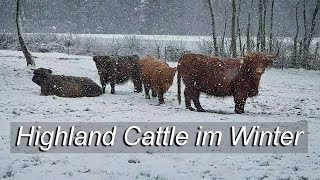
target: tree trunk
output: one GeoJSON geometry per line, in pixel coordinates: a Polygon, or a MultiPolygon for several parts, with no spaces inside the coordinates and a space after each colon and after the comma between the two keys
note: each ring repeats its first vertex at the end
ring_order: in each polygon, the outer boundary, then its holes
{"type": "Polygon", "coordinates": [[[240,19],[239,21],[240,17],[241,5],[242,1],[240,0],[238,1],[238,5],[237,20],[237,31],[239,42],[239,50],[242,51],[242,45],[241,34],[240,23],[240,19]]]}
{"type": "Polygon", "coordinates": [[[273,29],[274,13],[274,5],[275,1],[274,3],[275,0],[272,0],[271,5],[271,7],[270,14],[271,12],[270,17],[270,30],[269,34],[270,32],[269,37],[269,52],[273,52],[273,29]]]}
{"type": "Polygon", "coordinates": [[[211,3],[211,0],[208,0],[208,3],[211,17],[212,25],[212,35],[214,47],[215,53],[213,53],[217,56],[219,55],[219,51],[217,43],[216,33],[215,24],[215,17],[211,3]]]}
{"type": "Polygon", "coordinates": [[[314,55],[314,59],[317,60],[319,52],[320,44],[318,41],[316,44],[316,47],[314,55]]]}
{"type": "Polygon", "coordinates": [[[250,7],[251,6],[250,10],[248,14],[247,30],[247,38],[246,36],[247,43],[246,41],[247,47],[247,53],[250,52],[251,52],[251,42],[250,38],[251,39],[250,35],[251,27],[251,15],[253,8],[253,4],[254,0],[252,0],[251,3],[250,7]]]}
{"type": "MultiPolygon", "coordinates": [[[[301,40],[299,41],[298,52],[298,57],[301,57],[297,60],[301,60],[303,48],[303,40],[301,40]]],[[[302,62],[299,62],[299,69],[301,66],[300,67],[301,63],[302,62]]]]}
{"type": "Polygon", "coordinates": [[[236,0],[232,0],[232,16],[231,33],[231,53],[232,57],[237,57],[237,53],[236,40],[236,14],[237,16],[236,12],[237,11],[236,9],[237,5],[236,4],[236,0]]]}
{"type": "Polygon", "coordinates": [[[17,0],[16,3],[16,22],[18,38],[21,48],[22,51],[26,59],[27,65],[28,66],[35,66],[35,63],[33,58],[29,51],[25,42],[22,36],[21,23],[21,7],[20,0],[17,0]]]}
{"type": "Polygon", "coordinates": [[[310,46],[312,40],[314,35],[314,31],[316,26],[317,21],[317,17],[320,7],[320,0],[317,0],[317,3],[314,11],[312,17],[311,23],[311,27],[309,33],[308,32],[306,38],[305,36],[306,41],[304,41],[303,52],[304,68],[308,69],[308,63],[310,52],[309,50],[310,46]]]}
{"type": "MultiPolygon", "coordinates": [[[[313,63],[315,63],[317,61],[319,52],[320,44],[318,41],[316,44],[315,53],[314,51],[314,56],[313,59],[314,57],[313,63]]],[[[310,69],[318,70],[316,65],[314,64],[312,64],[312,68],[310,69]]]]}
{"type": "Polygon", "coordinates": [[[292,63],[291,63],[294,68],[297,68],[298,54],[298,49],[297,44],[298,44],[299,28],[300,30],[299,21],[298,12],[299,8],[300,0],[298,0],[298,1],[295,8],[296,13],[295,17],[296,21],[296,27],[297,27],[295,36],[294,37],[293,52],[293,54],[292,63]]]}
{"type": "Polygon", "coordinates": [[[222,2],[221,2],[224,6],[225,10],[224,11],[225,18],[224,21],[224,28],[223,35],[221,41],[221,51],[220,51],[223,56],[226,56],[225,51],[225,38],[227,26],[227,10],[226,5],[222,2]]]}
{"type": "Polygon", "coordinates": [[[263,1],[261,0],[259,0],[258,9],[258,16],[259,18],[258,23],[258,27],[257,40],[256,51],[260,52],[261,50],[261,46],[260,48],[261,44],[262,29],[263,17],[263,1]]]}
{"type": "Polygon", "coordinates": [[[263,9],[262,22],[261,37],[261,51],[264,52],[265,52],[266,48],[266,21],[267,5],[268,0],[267,2],[267,0],[263,0],[263,9]]]}
{"type": "Polygon", "coordinates": [[[301,50],[301,54],[299,59],[301,60],[300,65],[301,66],[304,68],[305,68],[307,63],[306,61],[307,61],[304,56],[305,56],[306,52],[305,53],[306,48],[305,46],[307,41],[307,37],[308,31],[307,26],[308,28],[306,13],[306,0],[304,0],[303,3],[303,16],[304,32],[304,36],[302,42],[301,50]]]}

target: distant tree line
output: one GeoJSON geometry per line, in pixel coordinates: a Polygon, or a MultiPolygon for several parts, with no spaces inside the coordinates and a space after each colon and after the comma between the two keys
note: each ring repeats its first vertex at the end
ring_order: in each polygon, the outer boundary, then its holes
{"type": "MultiPolygon", "coordinates": [[[[165,34],[169,34],[173,30],[180,33],[193,23],[201,23],[198,18],[204,16],[202,24],[207,25],[203,22],[211,22],[212,44],[209,53],[215,55],[236,57],[252,51],[267,52],[273,52],[275,48],[280,49],[283,40],[279,43],[280,34],[275,31],[276,27],[282,29],[282,24],[276,23],[276,15],[282,8],[283,3],[282,0],[264,0],[252,1],[233,0],[229,1],[207,0],[199,1],[190,8],[188,5],[192,0],[185,1],[179,0],[145,0],[137,1],[115,0],[104,1],[96,0],[92,1],[80,0],[72,0],[68,1],[58,0],[54,1],[50,0],[43,0],[23,1],[16,0],[16,23],[19,42],[29,64],[35,64],[22,37],[20,25],[22,21],[26,24],[25,28],[27,32],[35,32],[39,31],[50,32],[87,33],[104,33],[165,34]],[[192,14],[193,10],[202,10],[197,14],[192,14]],[[223,21],[221,20],[221,9],[224,13],[223,21]],[[185,19],[186,15],[192,19],[185,19]],[[217,14],[220,14],[217,21],[217,14]],[[223,9],[218,7],[222,5],[223,9]],[[230,40],[226,38],[229,35],[230,40]],[[31,29],[39,29],[35,31],[31,29]]],[[[307,69],[313,69],[314,63],[318,63],[319,45],[319,41],[313,42],[314,38],[318,36],[320,0],[297,0],[288,2],[285,7],[294,7],[295,23],[296,30],[291,35],[289,32],[287,37],[292,37],[293,43],[290,51],[285,50],[283,55],[290,58],[290,63],[286,62],[288,67],[301,67],[307,69]]],[[[0,16],[5,16],[5,13],[0,13],[0,16]]],[[[5,8],[4,3],[0,7],[5,8]]],[[[285,42],[286,46],[291,43],[285,42]]],[[[7,27],[2,30],[6,31],[7,27]]]]}
{"type": "MultiPolygon", "coordinates": [[[[219,48],[217,42],[215,12],[213,5],[212,0],[207,0],[209,12],[210,12],[212,31],[212,40],[214,52],[210,54],[224,56],[228,56],[236,57],[252,51],[261,52],[267,52],[272,53],[276,48],[280,50],[279,40],[274,32],[274,17],[275,9],[279,0],[267,0],[251,1],[249,11],[242,11],[243,1],[241,0],[232,0],[231,3],[232,10],[231,14],[230,37],[231,37],[229,54],[227,54],[223,51],[226,47],[219,48]],[[252,19],[252,14],[256,8],[258,13],[258,18],[256,19],[258,27],[256,37],[253,32],[252,25],[254,22],[252,19]],[[245,22],[239,18],[241,14],[247,14],[249,18],[245,22]],[[241,32],[245,30],[246,27],[246,43],[243,43],[243,37],[241,32]],[[247,23],[247,27],[241,26],[239,24],[244,24],[247,23]]],[[[296,31],[293,39],[293,47],[288,47],[292,50],[287,55],[285,51],[283,53],[290,62],[286,62],[287,66],[290,67],[310,69],[314,69],[315,63],[319,63],[318,55],[319,53],[319,40],[314,42],[315,44],[312,48],[311,44],[316,34],[316,29],[319,25],[320,13],[319,14],[320,4],[320,0],[313,0],[313,7],[307,7],[307,3],[312,2],[305,0],[295,0],[295,23],[296,31]]],[[[225,42],[221,42],[221,45],[224,46],[225,42]]],[[[290,38],[286,45],[290,44],[290,38]]],[[[225,28],[227,25],[227,21],[225,21],[225,28]]],[[[224,41],[224,37],[221,37],[222,41],[224,41]]],[[[226,12],[224,16],[228,16],[226,12]]]]}

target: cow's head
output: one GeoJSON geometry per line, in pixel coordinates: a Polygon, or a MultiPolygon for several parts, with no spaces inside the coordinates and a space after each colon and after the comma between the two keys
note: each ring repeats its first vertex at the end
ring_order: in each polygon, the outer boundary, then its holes
{"type": "Polygon", "coordinates": [[[111,62],[112,60],[110,56],[95,56],[94,55],[93,60],[95,63],[99,74],[104,73],[108,73],[112,67],[112,63],[111,62]]]}
{"type": "Polygon", "coordinates": [[[166,89],[168,90],[171,86],[173,82],[173,81],[176,71],[177,68],[176,67],[172,68],[170,67],[167,76],[166,74],[165,85],[165,89],[166,89]]]}
{"type": "Polygon", "coordinates": [[[50,75],[51,77],[52,70],[44,68],[38,68],[33,71],[33,76],[32,81],[40,86],[44,84],[48,79],[50,75]]]}
{"type": "Polygon", "coordinates": [[[276,55],[260,53],[250,53],[252,54],[248,54],[245,58],[244,63],[246,63],[248,69],[245,69],[252,75],[253,75],[258,78],[265,72],[266,68],[270,68],[272,66],[273,62],[273,60],[278,56],[278,52],[276,55]]]}

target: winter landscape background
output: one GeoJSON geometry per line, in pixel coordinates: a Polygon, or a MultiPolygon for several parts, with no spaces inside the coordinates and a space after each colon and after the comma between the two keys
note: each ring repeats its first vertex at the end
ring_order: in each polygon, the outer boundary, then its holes
{"type": "MultiPolygon", "coordinates": [[[[130,1],[126,0],[50,0],[29,0],[27,1],[21,1],[24,15],[24,31],[27,33],[62,33],[83,34],[87,33],[94,34],[124,34],[163,35],[211,35],[211,23],[207,0],[134,0],[130,1]]],[[[298,0],[276,0],[274,10],[275,35],[283,37],[293,37],[296,29],[295,24],[295,7],[298,0]]],[[[225,18],[227,18],[227,25],[231,26],[231,0],[211,0],[215,12],[217,35],[223,36],[225,18]],[[226,9],[227,15],[224,14],[226,9]]],[[[0,4],[0,20],[0,32],[11,32],[17,30],[14,23],[15,17],[15,1],[9,0],[2,0],[0,4]]],[[[250,7],[251,0],[241,0],[240,26],[244,36],[247,23],[247,18],[250,7]]],[[[258,5],[259,1],[253,1],[252,17],[254,20],[252,26],[255,33],[258,29],[258,5]]],[[[306,9],[309,19],[316,3],[316,0],[306,0],[306,9]]],[[[299,21],[303,21],[302,11],[299,11],[299,21]]],[[[316,36],[320,36],[318,25],[316,31],[316,36]]],[[[230,29],[228,28],[228,35],[230,35],[230,29]]],[[[300,6],[304,0],[301,0],[300,6]]],[[[303,32],[303,28],[299,29],[303,32]]]]}
{"type": "Polygon", "coordinates": [[[187,111],[183,105],[179,105],[176,98],[177,90],[176,77],[169,91],[165,94],[166,104],[158,106],[158,99],[144,100],[144,94],[133,93],[133,86],[131,82],[116,86],[117,94],[111,95],[107,85],[107,93],[95,98],[63,98],[55,96],[40,96],[40,87],[31,81],[33,71],[28,67],[17,36],[15,20],[16,1],[8,0],[1,0],[0,5],[0,163],[0,179],[155,179],[159,180],[180,179],[272,179],[320,179],[320,96],[320,66],[319,11],[315,11],[320,4],[320,0],[268,0],[251,1],[235,0],[211,0],[215,17],[215,27],[212,28],[208,1],[188,0],[110,0],[106,1],[98,0],[21,0],[21,16],[22,34],[35,62],[35,67],[51,68],[54,74],[89,77],[99,84],[99,78],[92,55],[123,55],[136,54],[140,56],[151,55],[164,59],[173,67],[177,66],[177,61],[182,54],[192,52],[215,55],[212,31],[215,30],[218,42],[219,56],[231,57],[232,51],[231,44],[232,2],[237,2],[238,18],[238,26],[236,44],[238,57],[248,52],[247,43],[252,47],[251,51],[261,51],[274,54],[279,48],[279,56],[275,61],[273,67],[263,74],[260,84],[259,96],[249,99],[242,115],[234,114],[234,103],[232,97],[220,98],[201,95],[200,100],[204,108],[210,110],[209,114],[187,111]],[[162,154],[155,153],[129,154],[52,154],[48,153],[34,154],[10,154],[10,122],[25,122],[209,122],[290,122],[307,121],[309,126],[308,133],[308,153],[286,154],[279,153],[259,154],[162,154]],[[272,46],[263,50],[256,44],[261,41],[257,36],[259,29],[259,2],[267,2],[265,36],[267,46],[272,41],[272,46]],[[251,28],[247,37],[248,18],[251,12],[251,28]],[[271,24],[271,2],[274,2],[274,18],[271,24]],[[303,47],[310,38],[310,47],[303,47]],[[274,38],[269,37],[271,31],[274,38]]]}
{"type": "MultiPolygon", "coordinates": [[[[262,77],[259,96],[249,99],[246,105],[246,113],[241,115],[234,114],[233,97],[221,98],[210,97],[203,94],[200,99],[204,108],[214,113],[204,113],[192,112],[185,109],[184,105],[179,105],[176,98],[177,90],[176,80],[165,96],[166,104],[158,106],[158,99],[144,99],[144,93],[133,93],[133,84],[130,82],[124,85],[116,86],[117,95],[110,95],[110,86],[107,86],[107,93],[99,97],[93,98],[63,98],[55,96],[40,96],[40,87],[31,81],[32,71],[26,70],[22,53],[17,51],[0,50],[0,82],[3,88],[0,89],[0,179],[28,179],[32,178],[49,179],[153,179],[161,180],[178,179],[320,179],[320,136],[319,132],[320,105],[320,71],[297,69],[270,69],[262,77]],[[10,122],[21,122],[27,122],[177,122],[289,122],[308,121],[309,130],[308,153],[286,154],[279,153],[259,154],[164,154],[153,153],[131,154],[10,154],[10,122]]],[[[70,55],[58,53],[34,53],[38,67],[52,68],[54,74],[60,74],[89,77],[98,83],[99,77],[94,63],[91,56],[70,55]]],[[[172,67],[177,63],[170,63],[172,67]]]]}

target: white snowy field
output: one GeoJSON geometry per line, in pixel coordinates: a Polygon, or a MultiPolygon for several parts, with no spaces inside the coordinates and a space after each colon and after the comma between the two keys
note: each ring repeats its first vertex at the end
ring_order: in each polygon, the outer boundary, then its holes
{"type": "MultiPolygon", "coordinates": [[[[133,84],[130,82],[124,85],[116,85],[116,95],[111,95],[109,85],[107,88],[108,92],[100,97],[71,99],[52,96],[40,96],[40,88],[31,81],[32,71],[25,69],[26,65],[22,52],[0,50],[0,179],[157,179],[161,180],[168,179],[320,179],[320,72],[291,69],[282,70],[270,69],[262,77],[259,96],[249,100],[245,108],[246,113],[242,115],[233,114],[234,104],[232,98],[218,98],[202,95],[200,100],[204,109],[212,110],[212,113],[201,113],[185,110],[184,105],[179,105],[176,99],[176,81],[165,96],[166,104],[157,107],[158,99],[145,100],[143,93],[133,93],[133,84]],[[32,122],[157,122],[251,122],[295,122],[303,120],[309,121],[309,152],[304,154],[171,154],[47,154],[10,154],[9,123],[17,121],[32,122]]],[[[54,74],[60,74],[90,77],[99,84],[99,79],[95,65],[90,56],[71,56],[55,53],[34,53],[37,67],[52,68],[54,74]]]]}

